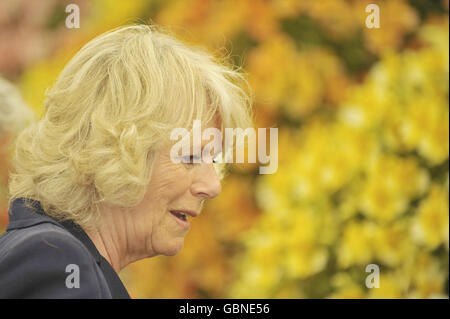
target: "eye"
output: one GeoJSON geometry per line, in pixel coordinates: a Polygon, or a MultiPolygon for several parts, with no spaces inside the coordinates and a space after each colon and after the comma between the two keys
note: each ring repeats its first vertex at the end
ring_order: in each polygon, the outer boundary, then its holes
{"type": "Polygon", "coordinates": [[[190,156],[184,156],[182,159],[182,161],[183,163],[192,165],[193,164],[197,164],[199,163],[195,163],[194,160],[197,160],[201,157],[193,155],[188,155],[190,156]]]}
{"type": "Polygon", "coordinates": [[[219,156],[217,156],[212,159],[212,163],[216,164],[219,163],[220,163],[220,159],[219,156]]]}
{"type": "Polygon", "coordinates": [[[212,161],[214,164],[219,163],[220,163],[220,159],[221,159],[222,154],[221,152],[217,154],[213,157],[212,161]]]}

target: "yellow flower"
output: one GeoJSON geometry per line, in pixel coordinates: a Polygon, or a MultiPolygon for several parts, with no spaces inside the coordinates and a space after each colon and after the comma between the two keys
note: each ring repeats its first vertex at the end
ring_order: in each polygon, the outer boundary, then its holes
{"type": "Polygon", "coordinates": [[[365,298],[365,292],[363,288],[352,280],[351,276],[346,272],[339,272],[334,274],[331,279],[331,283],[333,291],[328,297],[334,299],[360,299],[365,298]]]}
{"type": "MultiPolygon", "coordinates": [[[[404,35],[414,29],[420,21],[418,14],[406,1],[400,0],[395,1],[378,2],[380,9],[380,29],[372,28],[362,28],[364,34],[364,38],[366,46],[369,50],[375,53],[379,53],[388,48],[398,48],[403,42],[404,35]]],[[[361,13],[365,12],[365,6],[372,1],[365,0],[367,1],[357,1],[354,9],[361,13]]],[[[365,21],[360,21],[361,25],[365,25],[365,21]]],[[[367,15],[366,13],[364,20],[367,15]]]]}
{"type": "Polygon", "coordinates": [[[319,213],[306,209],[298,209],[292,211],[287,225],[283,234],[284,238],[283,242],[283,252],[281,263],[286,267],[287,275],[294,278],[304,278],[319,272],[323,270],[328,260],[328,253],[324,246],[319,245],[320,239],[320,233],[333,226],[324,227],[323,218],[319,213]]]}
{"type": "Polygon", "coordinates": [[[408,296],[410,298],[448,298],[448,296],[444,295],[445,287],[445,278],[448,277],[448,265],[446,269],[439,265],[439,262],[432,255],[422,252],[416,258],[412,265],[411,274],[411,289],[408,296]]]}
{"type": "Polygon", "coordinates": [[[436,249],[440,244],[445,243],[448,251],[449,233],[449,208],[448,193],[443,190],[440,186],[433,184],[426,199],[422,201],[419,207],[418,207],[413,229],[414,238],[420,243],[425,245],[429,249],[436,249]]]}
{"type": "Polygon", "coordinates": [[[418,152],[432,164],[438,164],[448,158],[449,154],[449,118],[448,101],[444,102],[444,96],[440,97],[435,94],[434,96],[417,98],[411,105],[405,115],[405,119],[401,130],[403,141],[412,149],[417,148],[418,152]]]}
{"type": "Polygon", "coordinates": [[[249,80],[251,86],[254,91],[258,101],[265,104],[278,105],[284,101],[286,91],[289,86],[287,72],[295,63],[297,56],[295,45],[289,37],[281,35],[269,39],[265,41],[257,48],[251,51],[248,58],[247,69],[250,75],[249,80]],[[277,64],[272,62],[277,60],[277,64]]]}
{"type": "Polygon", "coordinates": [[[321,248],[312,246],[309,247],[301,246],[287,251],[285,256],[283,256],[283,264],[286,268],[286,272],[287,276],[291,279],[296,279],[298,278],[303,279],[318,273],[324,269],[327,263],[329,255],[326,249],[321,248]]]}
{"type": "Polygon", "coordinates": [[[367,182],[361,200],[361,209],[366,216],[382,222],[391,221],[399,215],[404,213],[408,207],[411,200],[423,193],[427,189],[429,182],[429,178],[426,171],[419,168],[416,162],[413,158],[399,158],[392,156],[383,155],[375,158],[369,165],[367,172],[367,182]]]}
{"type": "Polygon", "coordinates": [[[409,219],[403,219],[391,225],[379,226],[375,229],[374,239],[374,243],[373,245],[376,258],[384,264],[393,267],[399,266],[412,258],[416,248],[410,238],[409,233],[410,222],[409,219]]]}
{"type": "Polygon", "coordinates": [[[331,294],[328,298],[335,299],[364,299],[366,295],[365,294],[363,290],[358,286],[356,285],[351,285],[349,286],[345,286],[340,288],[336,291],[331,294]]]}
{"type": "Polygon", "coordinates": [[[282,273],[278,267],[276,267],[264,264],[258,264],[251,262],[243,262],[239,271],[240,277],[230,289],[229,294],[234,298],[271,298],[275,288],[280,282],[282,273]]]}
{"type": "Polygon", "coordinates": [[[402,281],[399,280],[397,274],[393,273],[389,273],[385,274],[381,268],[380,275],[379,288],[369,288],[368,298],[373,299],[397,299],[404,298],[405,291],[405,287],[402,281]]]}
{"type": "Polygon", "coordinates": [[[370,222],[359,222],[351,220],[344,228],[342,236],[337,248],[337,259],[339,267],[344,268],[354,265],[365,265],[370,263],[374,256],[373,248],[375,225],[370,222]]]}

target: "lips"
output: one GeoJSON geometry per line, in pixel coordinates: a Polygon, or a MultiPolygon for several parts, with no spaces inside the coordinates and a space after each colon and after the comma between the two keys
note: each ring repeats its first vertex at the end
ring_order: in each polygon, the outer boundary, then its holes
{"type": "Polygon", "coordinates": [[[195,211],[183,210],[170,210],[170,212],[174,217],[178,224],[184,228],[189,228],[190,226],[189,222],[187,217],[189,216],[194,217],[198,216],[198,213],[194,212],[195,211]]]}
{"type": "Polygon", "coordinates": [[[185,213],[173,211],[171,211],[169,212],[177,218],[183,221],[187,221],[187,217],[185,213]]]}

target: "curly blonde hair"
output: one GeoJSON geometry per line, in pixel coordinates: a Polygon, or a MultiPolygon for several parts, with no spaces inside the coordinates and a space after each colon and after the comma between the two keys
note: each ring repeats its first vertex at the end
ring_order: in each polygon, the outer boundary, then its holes
{"type": "Polygon", "coordinates": [[[227,64],[226,58],[215,58],[201,49],[184,44],[160,27],[145,25],[133,25],[117,28],[99,36],[87,43],[64,68],[51,89],[46,92],[45,113],[41,120],[23,131],[18,137],[9,184],[10,203],[16,198],[21,197],[39,201],[47,214],[59,220],[71,219],[85,228],[93,227],[99,219],[101,203],[127,208],[137,205],[143,198],[150,182],[152,167],[157,151],[168,142],[171,129],[179,127],[190,127],[194,119],[200,119],[206,123],[216,115],[220,116],[222,127],[248,127],[252,125],[251,94],[242,71],[227,64]]]}
{"type": "Polygon", "coordinates": [[[11,83],[0,76],[0,152],[7,152],[12,143],[9,143],[14,137],[17,134],[34,120],[34,114],[24,102],[17,88],[11,83]],[[3,139],[7,139],[7,141],[3,141],[3,139]]]}

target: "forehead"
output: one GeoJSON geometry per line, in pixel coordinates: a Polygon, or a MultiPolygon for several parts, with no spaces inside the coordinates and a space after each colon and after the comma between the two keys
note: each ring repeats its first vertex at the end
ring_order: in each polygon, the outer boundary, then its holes
{"type": "MultiPolygon", "coordinates": [[[[217,112],[212,119],[204,125],[202,121],[202,136],[203,138],[203,131],[208,128],[217,128],[220,133],[222,128],[222,123],[220,115],[217,112]]],[[[202,147],[204,146],[213,140],[214,136],[210,136],[206,139],[202,139],[201,145],[202,147]]]]}
{"type": "Polygon", "coordinates": [[[195,137],[201,139],[200,143],[202,148],[214,140],[217,142],[221,142],[222,136],[222,120],[220,115],[217,113],[208,121],[205,119],[200,121],[200,125],[201,131],[194,130],[194,123],[192,123],[187,127],[183,128],[187,130],[188,135],[183,138],[179,135],[177,139],[173,139],[170,141],[168,146],[171,147],[177,143],[181,143],[181,145],[186,145],[192,149],[194,142],[195,137]],[[213,128],[217,129],[221,137],[216,139],[214,135],[206,135],[204,139],[203,133],[209,128],[213,128]],[[199,132],[199,136],[195,136],[198,135],[194,133],[194,131],[199,132]]]}
{"type": "Polygon", "coordinates": [[[222,122],[220,115],[217,112],[210,121],[206,123],[205,128],[211,128],[213,127],[218,129],[221,130],[222,122]]]}

